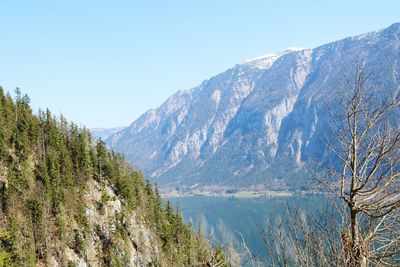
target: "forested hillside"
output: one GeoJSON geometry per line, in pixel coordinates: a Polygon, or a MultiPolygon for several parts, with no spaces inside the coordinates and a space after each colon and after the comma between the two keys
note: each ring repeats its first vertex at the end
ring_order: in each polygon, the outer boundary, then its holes
{"type": "Polygon", "coordinates": [[[158,266],[203,266],[212,265],[218,262],[224,267],[224,256],[221,248],[210,249],[209,242],[193,232],[192,228],[184,224],[180,213],[168,203],[163,204],[157,189],[144,179],[140,171],[132,169],[125,161],[123,156],[106,150],[104,142],[99,140],[94,148],[89,131],[69,122],[63,117],[55,118],[49,110],[40,112],[36,115],[32,113],[28,96],[23,96],[17,88],[15,100],[0,88],[0,266],[141,266],[145,265],[158,266]]]}

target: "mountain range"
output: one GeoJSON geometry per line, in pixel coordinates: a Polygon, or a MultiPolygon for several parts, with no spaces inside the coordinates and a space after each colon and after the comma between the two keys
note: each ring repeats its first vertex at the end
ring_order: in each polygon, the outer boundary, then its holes
{"type": "Polygon", "coordinates": [[[157,109],[150,109],[136,120],[128,127],[110,136],[106,141],[112,149],[124,153],[128,161],[143,170],[149,179],[156,182],[162,187],[177,187],[181,188],[241,186],[246,187],[260,186],[275,189],[297,188],[303,185],[315,168],[315,162],[323,163],[330,160],[331,155],[321,141],[321,137],[327,134],[329,116],[326,107],[335,108],[337,96],[346,90],[342,83],[354,75],[357,66],[361,64],[371,73],[369,80],[378,94],[382,96],[400,91],[400,23],[396,23],[385,29],[340,40],[311,49],[294,48],[242,62],[188,90],[179,91],[170,97],[157,109]]]}
{"type": "Polygon", "coordinates": [[[90,128],[90,131],[93,138],[96,139],[96,140],[101,138],[101,139],[105,140],[114,134],[125,129],[127,127],[115,127],[111,128],[90,128]]]}

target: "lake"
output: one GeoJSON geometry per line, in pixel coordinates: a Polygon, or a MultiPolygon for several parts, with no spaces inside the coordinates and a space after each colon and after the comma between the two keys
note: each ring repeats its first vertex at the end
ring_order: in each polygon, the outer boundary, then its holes
{"type": "Polygon", "coordinates": [[[198,196],[188,197],[168,198],[174,205],[178,205],[183,214],[185,222],[190,223],[197,229],[200,224],[203,235],[226,246],[230,241],[240,252],[243,247],[243,238],[253,254],[257,255],[264,259],[267,259],[267,250],[262,240],[259,235],[259,226],[265,226],[268,220],[282,215],[285,209],[286,203],[289,207],[293,207],[299,208],[306,213],[313,213],[318,209],[323,209],[327,207],[328,202],[325,196],[309,195],[303,196],[274,197],[268,198],[248,198],[244,199],[240,198],[212,197],[198,196]]]}

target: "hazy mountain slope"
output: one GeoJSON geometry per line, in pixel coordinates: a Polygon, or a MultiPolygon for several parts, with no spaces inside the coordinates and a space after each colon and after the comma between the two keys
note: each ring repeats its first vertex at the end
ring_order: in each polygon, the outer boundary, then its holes
{"type": "Polygon", "coordinates": [[[91,128],[89,129],[93,138],[96,140],[100,138],[104,140],[108,139],[110,136],[126,128],[127,127],[114,127],[112,128],[91,128]]]}
{"type": "Polygon", "coordinates": [[[314,160],[323,161],[328,157],[325,149],[320,140],[321,135],[327,134],[327,119],[326,106],[335,106],[334,97],[342,91],[341,83],[354,72],[357,64],[362,62],[372,74],[370,80],[376,87],[378,94],[399,90],[400,24],[395,24],[387,29],[341,40],[312,49],[294,49],[244,62],[204,82],[199,86],[187,91],[181,91],[172,96],[158,109],[148,111],[126,129],[110,137],[106,142],[117,151],[124,152],[131,163],[141,168],[161,185],[192,185],[196,184],[245,185],[266,184],[272,187],[283,186],[273,178],[285,178],[286,183],[296,184],[307,169],[314,160]],[[132,153],[139,150],[144,153],[132,153]]]}

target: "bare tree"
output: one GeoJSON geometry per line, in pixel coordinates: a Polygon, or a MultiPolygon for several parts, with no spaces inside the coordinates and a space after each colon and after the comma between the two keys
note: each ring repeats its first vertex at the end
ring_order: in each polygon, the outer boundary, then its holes
{"type": "Polygon", "coordinates": [[[341,244],[340,235],[342,223],[338,219],[337,211],[328,205],[326,209],[320,210],[315,214],[307,214],[299,208],[290,207],[287,203],[282,215],[274,219],[269,220],[267,227],[258,226],[259,233],[267,249],[268,255],[268,266],[290,266],[313,267],[340,266],[344,266],[344,253],[341,244]]]}
{"type": "Polygon", "coordinates": [[[400,132],[398,118],[392,116],[398,115],[399,103],[398,97],[392,96],[384,98],[377,97],[373,87],[368,84],[368,76],[363,67],[357,67],[353,83],[348,86],[339,99],[343,112],[342,116],[338,115],[334,117],[336,140],[340,142],[338,147],[329,143],[328,147],[337,157],[340,161],[341,169],[338,188],[340,197],[347,206],[348,224],[342,233],[342,237],[346,260],[344,266],[366,266],[370,263],[385,265],[395,264],[400,252],[400,216],[399,212],[400,204],[400,132]]]}
{"type": "Polygon", "coordinates": [[[279,266],[340,266],[353,267],[376,266],[400,266],[400,147],[399,96],[379,97],[368,82],[370,74],[366,74],[364,67],[358,67],[353,78],[348,82],[338,98],[339,108],[330,110],[332,121],[332,135],[325,143],[330,151],[336,156],[337,160],[334,164],[336,171],[332,180],[324,183],[325,188],[333,189],[335,197],[345,205],[337,205],[340,216],[332,220],[336,225],[320,224],[326,217],[326,212],[312,218],[295,213],[288,208],[286,223],[274,223],[268,232],[261,233],[263,237],[271,236],[268,240],[264,240],[273,259],[272,263],[279,266]]]}

